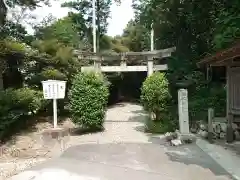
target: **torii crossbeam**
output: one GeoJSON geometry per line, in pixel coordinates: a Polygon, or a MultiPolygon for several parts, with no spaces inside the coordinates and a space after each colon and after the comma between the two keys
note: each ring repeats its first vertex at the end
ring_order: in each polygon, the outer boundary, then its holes
{"type": "Polygon", "coordinates": [[[161,64],[155,65],[154,62],[156,59],[160,59],[168,57],[172,56],[170,55],[177,49],[174,47],[166,49],[149,51],[137,52],[112,53],[106,54],[77,51],[74,52],[78,55],[78,59],[85,60],[91,60],[95,63],[94,64],[93,66],[83,66],[80,71],[86,71],[94,69],[92,68],[99,70],[103,72],[134,72],[147,71],[149,76],[150,75],[155,71],[163,71],[167,70],[167,64],[161,64]],[[111,64],[117,63],[115,62],[120,62],[120,64],[116,66],[117,65],[108,65],[111,64]],[[136,65],[140,63],[143,64],[147,64],[145,65],[136,65]],[[105,65],[106,63],[107,61],[107,65],[105,65]]]}

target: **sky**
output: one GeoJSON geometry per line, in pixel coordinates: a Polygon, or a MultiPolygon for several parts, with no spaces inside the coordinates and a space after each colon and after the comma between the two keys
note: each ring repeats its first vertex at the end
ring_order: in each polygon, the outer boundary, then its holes
{"type": "MultiPolygon", "coordinates": [[[[111,18],[108,19],[109,24],[107,33],[110,37],[111,36],[121,35],[129,20],[133,18],[134,14],[133,10],[131,6],[132,2],[132,0],[122,0],[122,1],[121,5],[112,4],[111,9],[111,18]]],[[[38,8],[34,11],[32,12],[36,17],[36,19],[32,22],[35,23],[40,22],[43,18],[50,14],[57,18],[61,18],[67,15],[68,11],[69,10],[65,8],[61,8],[61,6],[62,0],[60,1],[56,1],[52,2],[52,6],[50,7],[46,7],[46,6],[38,8]]],[[[33,31],[30,27],[31,26],[26,25],[29,32],[30,33],[34,32],[33,31]]]]}

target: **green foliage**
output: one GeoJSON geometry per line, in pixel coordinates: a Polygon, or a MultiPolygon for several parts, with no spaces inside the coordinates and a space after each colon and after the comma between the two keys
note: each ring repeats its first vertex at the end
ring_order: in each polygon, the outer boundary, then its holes
{"type": "Polygon", "coordinates": [[[50,68],[46,68],[40,73],[42,78],[40,79],[44,80],[53,79],[62,80],[66,80],[66,78],[65,74],[64,74],[60,72],[56,69],[49,67],[50,68]]]}
{"type": "Polygon", "coordinates": [[[159,72],[155,72],[157,73],[154,73],[149,77],[145,80],[142,86],[141,95],[141,101],[144,107],[147,111],[152,112],[156,115],[156,120],[160,120],[161,118],[161,114],[162,114],[166,113],[168,109],[167,109],[169,104],[170,96],[168,88],[168,82],[165,76],[165,74],[159,72]]]}
{"type": "Polygon", "coordinates": [[[215,27],[213,42],[215,51],[216,50],[226,48],[240,37],[240,7],[240,2],[237,0],[231,0],[231,1],[226,4],[225,4],[218,2],[219,9],[218,10],[218,15],[215,20],[216,20],[216,29],[215,27]]]}
{"type": "MultiPolygon", "coordinates": [[[[196,67],[196,63],[204,57],[224,48],[228,48],[233,43],[239,39],[240,35],[239,15],[240,9],[240,1],[238,0],[221,1],[211,0],[205,0],[199,1],[195,0],[191,1],[165,1],[151,0],[147,1],[143,0],[136,0],[133,5],[135,10],[135,25],[141,26],[148,29],[148,33],[153,22],[155,45],[156,49],[166,48],[176,46],[176,51],[171,58],[167,58],[168,68],[167,77],[170,83],[169,87],[171,95],[172,95],[175,108],[177,107],[177,91],[176,82],[183,81],[187,81],[191,83],[189,89],[189,106],[190,120],[198,120],[206,117],[207,113],[207,108],[213,107],[218,115],[225,116],[226,104],[224,82],[207,82],[205,71],[201,70],[196,67]]],[[[141,37],[136,41],[131,41],[132,45],[128,45],[129,49],[133,51],[134,47],[138,47],[140,42],[143,42],[146,47],[146,42],[141,37]]],[[[129,33],[125,34],[126,38],[133,36],[137,37],[134,33],[136,30],[128,28],[129,33]]]]}
{"type": "Polygon", "coordinates": [[[208,108],[214,108],[216,117],[217,116],[224,117],[226,113],[226,92],[225,87],[221,86],[215,86],[209,87],[206,86],[202,87],[190,96],[189,97],[189,115],[191,120],[207,120],[207,112],[208,108]]]}
{"type": "MultiPolygon", "coordinates": [[[[68,2],[63,3],[62,7],[67,7],[72,10],[73,10],[71,14],[72,17],[74,22],[77,26],[78,31],[84,33],[81,33],[81,36],[87,39],[90,44],[92,44],[92,16],[92,1],[88,0],[77,1],[73,0],[68,2]]],[[[110,13],[111,0],[96,0],[96,15],[97,35],[97,49],[100,50],[100,44],[102,37],[106,32],[108,23],[107,22],[108,17],[109,19],[110,13]]]]}
{"type": "Polygon", "coordinates": [[[1,108],[0,115],[0,139],[4,138],[7,135],[11,134],[13,129],[11,128],[21,128],[21,125],[25,123],[28,118],[29,117],[37,113],[46,106],[47,103],[43,98],[42,92],[37,91],[27,88],[22,88],[20,89],[8,89],[4,91],[0,91],[0,110],[1,108]]]}
{"type": "Polygon", "coordinates": [[[80,68],[81,63],[73,54],[73,47],[66,46],[57,40],[53,39],[44,41],[42,40],[33,42],[33,46],[39,51],[33,56],[37,58],[30,58],[25,61],[24,68],[24,76],[26,76],[25,81],[27,84],[41,88],[41,81],[48,79],[67,80],[70,85],[72,76],[72,75],[76,73],[80,68]]]}
{"type": "Polygon", "coordinates": [[[37,91],[29,88],[19,88],[21,89],[14,90],[13,93],[15,103],[16,107],[22,108],[25,112],[23,113],[26,114],[30,112],[32,113],[36,113],[40,110],[44,108],[47,102],[43,99],[43,95],[41,91],[37,91]]]}
{"type": "Polygon", "coordinates": [[[71,88],[69,97],[70,101],[70,106],[72,117],[73,122],[79,125],[83,128],[94,129],[98,130],[103,128],[103,126],[105,115],[106,108],[108,97],[109,92],[108,91],[108,85],[105,79],[101,74],[93,72],[88,72],[86,73],[79,73],[74,77],[72,86],[71,88]]]}
{"type": "Polygon", "coordinates": [[[145,132],[149,133],[158,134],[162,134],[167,132],[171,132],[175,131],[178,127],[178,123],[177,125],[176,120],[174,120],[166,116],[161,120],[163,121],[154,121],[151,119],[150,118],[146,120],[145,125],[145,132]]]}
{"type": "Polygon", "coordinates": [[[22,43],[17,41],[10,37],[9,37],[5,39],[0,41],[0,52],[9,53],[16,53],[16,52],[24,54],[24,53],[26,49],[26,45],[22,43]]]}
{"type": "Polygon", "coordinates": [[[6,21],[4,27],[3,25],[0,29],[0,33],[1,35],[0,39],[3,39],[7,37],[11,37],[10,36],[15,38],[15,39],[24,41],[25,39],[26,34],[27,36],[27,32],[25,28],[26,27],[24,27],[20,24],[15,23],[11,21],[6,21]]]}
{"type": "Polygon", "coordinates": [[[43,26],[35,27],[36,31],[36,37],[38,37],[43,40],[55,39],[64,44],[67,45],[77,48],[78,48],[81,43],[81,39],[79,34],[76,28],[76,26],[73,22],[71,18],[71,17],[68,16],[58,20],[52,24],[48,26],[43,26]]]}
{"type": "Polygon", "coordinates": [[[122,40],[122,44],[127,47],[132,51],[137,51],[150,50],[150,33],[148,29],[139,23],[135,20],[130,20],[124,30],[121,40],[122,40]]]}

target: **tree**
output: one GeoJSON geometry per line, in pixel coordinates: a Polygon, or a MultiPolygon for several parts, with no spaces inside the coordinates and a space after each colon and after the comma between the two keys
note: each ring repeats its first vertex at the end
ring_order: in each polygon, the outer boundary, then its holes
{"type": "Polygon", "coordinates": [[[0,26],[4,25],[5,23],[7,12],[7,7],[4,0],[0,0],[0,26]]]}
{"type": "Polygon", "coordinates": [[[213,43],[215,51],[216,50],[226,48],[237,39],[240,37],[240,2],[237,0],[233,0],[223,3],[219,2],[215,2],[218,3],[218,14],[215,20],[216,20],[213,43]]]}
{"type": "Polygon", "coordinates": [[[26,80],[29,85],[34,86],[40,88],[42,80],[52,79],[63,80],[68,80],[69,84],[71,84],[71,76],[79,70],[81,61],[80,63],[77,58],[78,57],[74,57],[73,52],[73,48],[69,47],[55,39],[48,40],[38,40],[33,42],[32,47],[38,50],[32,55],[37,57],[26,60],[24,70],[24,75],[28,77],[26,80]]]}
{"type": "Polygon", "coordinates": [[[40,6],[41,3],[48,4],[48,0],[24,0],[14,1],[10,1],[0,0],[0,26],[4,25],[6,21],[6,16],[9,9],[16,7],[16,6],[25,8],[30,10],[34,10],[36,7],[40,6]]]}
{"type": "MultiPolygon", "coordinates": [[[[92,45],[92,1],[90,0],[85,0],[81,1],[73,1],[65,3],[61,6],[70,8],[74,11],[78,11],[73,13],[72,11],[71,15],[73,18],[74,22],[79,28],[78,27],[79,32],[84,32],[85,35],[87,35],[88,40],[92,45]]],[[[112,0],[96,0],[96,14],[97,34],[97,51],[100,51],[102,47],[100,46],[103,39],[105,39],[104,34],[106,33],[108,22],[107,24],[107,20],[110,16],[110,7],[112,3],[112,0]]],[[[120,1],[116,0],[115,3],[120,3],[120,1]]]]}
{"type": "MultiPolygon", "coordinates": [[[[190,107],[190,113],[200,106],[207,108],[211,104],[207,104],[211,98],[209,95],[218,97],[216,91],[214,91],[214,95],[210,93],[210,90],[215,87],[219,89],[216,85],[205,80],[204,74],[196,66],[196,62],[206,55],[220,49],[227,47],[240,37],[239,33],[240,27],[239,22],[239,16],[240,8],[239,1],[235,0],[226,1],[206,0],[200,1],[194,0],[190,1],[174,0],[170,0],[164,1],[160,0],[151,0],[147,1],[143,0],[134,0],[135,16],[135,21],[140,25],[147,28],[149,32],[152,22],[155,33],[155,47],[158,49],[176,46],[176,51],[172,57],[167,60],[169,69],[167,75],[170,84],[170,88],[176,105],[177,100],[176,95],[176,82],[185,81],[192,85],[189,88],[189,97],[194,97],[189,100],[190,107]],[[203,94],[208,95],[204,97],[204,101],[200,101],[203,94]]],[[[132,45],[136,46],[141,42],[138,40],[132,45]]],[[[225,108],[224,106],[217,110],[221,111],[225,108]]],[[[219,98],[218,101],[222,101],[219,98]]]]}
{"type": "Polygon", "coordinates": [[[79,32],[78,31],[76,26],[73,22],[71,17],[69,16],[67,16],[54,22],[52,24],[48,23],[47,22],[48,25],[46,27],[45,23],[40,24],[40,25],[35,27],[35,36],[40,39],[44,40],[55,39],[64,44],[75,48],[83,48],[83,45],[81,41],[82,40],[79,32]]]}
{"type": "Polygon", "coordinates": [[[132,51],[139,51],[146,50],[150,50],[150,30],[149,30],[145,27],[139,23],[135,20],[130,20],[124,30],[122,37],[122,44],[127,47],[132,51]]]}
{"type": "Polygon", "coordinates": [[[24,41],[27,34],[26,28],[21,25],[22,24],[15,23],[11,21],[6,21],[4,27],[0,29],[1,39],[3,39],[7,37],[12,37],[18,40],[23,41],[24,41]]]}

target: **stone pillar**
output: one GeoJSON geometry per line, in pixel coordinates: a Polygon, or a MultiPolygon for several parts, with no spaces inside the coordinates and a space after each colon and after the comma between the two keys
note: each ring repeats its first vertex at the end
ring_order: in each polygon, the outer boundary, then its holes
{"type": "Polygon", "coordinates": [[[213,129],[213,125],[214,111],[212,108],[209,108],[208,111],[208,138],[209,142],[213,143],[211,142],[213,142],[214,134],[213,129]]]}
{"type": "Polygon", "coordinates": [[[179,89],[178,92],[178,109],[179,119],[180,133],[183,134],[189,134],[189,121],[188,104],[188,93],[187,89],[179,89]]]}
{"type": "Polygon", "coordinates": [[[97,71],[98,70],[101,68],[101,57],[97,56],[95,56],[94,59],[94,67],[97,71]]]}
{"type": "Polygon", "coordinates": [[[147,66],[148,76],[151,76],[152,75],[154,71],[153,70],[153,57],[147,57],[147,66]]]}
{"type": "Polygon", "coordinates": [[[125,56],[123,55],[121,55],[121,61],[120,65],[124,67],[128,66],[127,65],[125,58],[125,56]]]}

